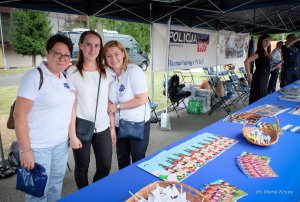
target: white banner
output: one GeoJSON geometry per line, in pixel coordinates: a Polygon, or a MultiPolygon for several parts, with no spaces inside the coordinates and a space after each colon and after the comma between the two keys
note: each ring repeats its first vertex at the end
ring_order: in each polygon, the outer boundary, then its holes
{"type": "Polygon", "coordinates": [[[169,69],[173,70],[176,69],[186,69],[197,68],[207,66],[215,66],[216,62],[217,34],[211,31],[202,29],[188,28],[176,26],[171,26],[170,33],[170,42],[169,65],[169,69]]]}
{"type": "Polygon", "coordinates": [[[219,57],[218,61],[219,65],[225,64],[240,63],[244,63],[245,60],[247,56],[249,44],[249,34],[245,33],[238,33],[222,30],[223,31],[219,31],[219,57]]]}
{"type": "Polygon", "coordinates": [[[166,71],[167,67],[166,66],[166,57],[167,59],[166,52],[167,28],[168,28],[166,24],[162,24],[154,23],[152,25],[152,42],[153,46],[152,48],[153,60],[152,62],[154,71],[166,71]]]}
{"type": "MultiPolygon", "coordinates": [[[[248,34],[225,31],[218,31],[220,32],[194,28],[189,28],[178,26],[171,26],[170,31],[169,70],[188,69],[234,63],[243,63],[247,55],[249,40],[249,36],[248,34]],[[219,36],[219,52],[217,55],[217,48],[218,34],[219,36]]],[[[166,44],[168,27],[164,24],[160,24],[154,23],[152,27],[153,47],[153,67],[154,71],[167,71],[166,62],[166,44]]]]}

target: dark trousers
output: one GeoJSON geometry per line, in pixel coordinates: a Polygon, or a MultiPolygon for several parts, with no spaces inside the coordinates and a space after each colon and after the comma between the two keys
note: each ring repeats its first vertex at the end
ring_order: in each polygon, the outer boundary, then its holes
{"type": "MultiPolygon", "coordinates": [[[[121,169],[131,164],[131,160],[133,163],[145,157],[147,148],[148,147],[150,132],[150,121],[145,122],[144,136],[143,140],[131,139],[118,139],[116,144],[117,148],[117,156],[119,169],[121,169]]],[[[118,133],[118,127],[116,127],[116,133],[118,133]]]]}
{"type": "Polygon", "coordinates": [[[296,69],[286,69],[284,70],[283,83],[282,87],[284,87],[300,79],[300,68],[296,69]]]}
{"type": "Polygon", "coordinates": [[[111,168],[112,156],[112,141],[110,132],[109,128],[99,133],[94,133],[91,142],[83,143],[82,149],[73,149],[74,160],[75,162],[75,167],[74,174],[77,187],[80,189],[88,185],[89,184],[88,179],[88,171],[90,160],[91,144],[94,151],[96,162],[96,173],[94,174],[93,181],[94,182],[106,176],[108,176],[111,168]]]}
{"type": "Polygon", "coordinates": [[[275,92],[278,78],[279,73],[279,69],[278,68],[276,69],[271,72],[271,76],[269,80],[268,87],[267,93],[268,91],[268,93],[272,93],[275,92]]]}

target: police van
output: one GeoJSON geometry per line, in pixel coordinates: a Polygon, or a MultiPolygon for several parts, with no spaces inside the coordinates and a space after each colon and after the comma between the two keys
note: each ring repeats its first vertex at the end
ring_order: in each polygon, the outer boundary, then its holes
{"type": "MultiPolygon", "coordinates": [[[[146,71],[148,66],[149,66],[149,59],[147,53],[144,52],[138,43],[133,37],[129,35],[119,34],[115,31],[112,31],[104,30],[104,44],[109,41],[112,40],[116,40],[122,43],[127,51],[128,54],[131,62],[138,65],[139,66],[145,71],[146,71]]],[[[73,44],[73,55],[72,53],[73,64],[77,63],[76,62],[79,49],[78,46],[79,39],[82,32],[83,31],[79,31],[75,30],[77,31],[65,31],[59,32],[67,36],[72,40],[73,44]]]]}

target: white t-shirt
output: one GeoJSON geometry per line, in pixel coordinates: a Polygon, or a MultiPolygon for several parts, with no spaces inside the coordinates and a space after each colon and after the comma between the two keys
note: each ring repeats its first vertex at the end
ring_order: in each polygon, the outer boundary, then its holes
{"type": "Polygon", "coordinates": [[[282,55],[281,50],[282,49],[276,48],[272,51],[272,59],[277,61],[281,61],[282,59],[282,55]]]}
{"type": "MultiPolygon", "coordinates": [[[[145,73],[141,69],[141,68],[134,64],[128,64],[126,71],[123,71],[121,75],[117,78],[115,74],[116,73],[112,73],[113,77],[111,88],[109,94],[109,99],[114,103],[121,103],[126,102],[134,98],[136,94],[144,93],[148,91],[147,83],[147,79],[145,73]]],[[[150,108],[148,102],[147,103],[134,108],[128,109],[124,109],[120,110],[120,116],[119,113],[115,113],[116,122],[116,126],[118,126],[119,120],[119,115],[121,119],[135,122],[148,121],[150,118],[150,108]]]]}
{"type": "Polygon", "coordinates": [[[43,73],[43,82],[40,90],[38,89],[40,84],[40,75],[38,69],[33,69],[24,74],[21,80],[20,86],[17,95],[18,97],[22,97],[33,101],[32,109],[28,113],[27,117],[29,129],[30,142],[32,148],[46,148],[58,145],[68,140],[68,133],[73,104],[75,99],[75,95],[71,86],[63,75],[62,73],[59,78],[53,75],[48,69],[43,62],[39,66],[43,73]]]}
{"type": "MultiPolygon", "coordinates": [[[[91,72],[87,71],[83,71],[83,78],[80,74],[76,66],[71,66],[73,67],[68,68],[66,75],[67,79],[74,87],[77,93],[77,104],[76,109],[77,117],[85,119],[94,122],[96,105],[98,87],[99,77],[100,75],[98,71],[93,71],[91,72]]],[[[99,95],[97,113],[95,127],[97,130],[97,132],[101,132],[105,130],[109,127],[109,117],[107,112],[108,106],[108,96],[109,86],[111,82],[111,76],[110,71],[106,68],[106,78],[102,74],[101,79],[99,95]]]]}

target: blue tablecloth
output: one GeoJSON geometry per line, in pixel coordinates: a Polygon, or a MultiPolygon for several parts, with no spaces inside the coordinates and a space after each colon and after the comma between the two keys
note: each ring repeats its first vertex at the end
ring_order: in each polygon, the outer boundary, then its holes
{"type": "MultiPolygon", "coordinates": [[[[201,168],[195,173],[182,182],[198,189],[203,185],[219,179],[223,179],[231,184],[248,193],[248,195],[240,199],[241,202],[245,201],[252,202],[262,201],[267,202],[272,201],[283,201],[291,202],[300,200],[300,134],[288,131],[284,131],[284,135],[279,137],[279,141],[274,145],[267,147],[262,147],[251,144],[244,139],[242,135],[242,125],[235,123],[231,123],[220,120],[209,126],[200,130],[163,149],[169,149],[197,135],[207,132],[236,139],[240,141],[239,142],[216,158],[201,168]],[[280,177],[274,178],[248,178],[242,173],[235,163],[235,159],[240,153],[245,151],[256,154],[269,156],[271,159],[270,165],[274,171],[280,177]]],[[[103,179],[69,195],[62,199],[63,202],[72,201],[123,201],[127,199],[131,196],[128,191],[135,193],[148,184],[160,179],[144,171],[136,166],[139,163],[154,156],[156,153],[138,162],[119,171],[103,179]]],[[[245,111],[264,104],[271,104],[288,107],[292,109],[300,104],[292,102],[280,101],[277,98],[279,93],[275,92],[240,110],[245,111]]],[[[277,116],[282,127],[288,124],[296,125],[300,125],[300,117],[295,115],[288,114],[285,111],[277,116]]],[[[267,122],[276,122],[272,117],[263,119],[267,122]]]]}

